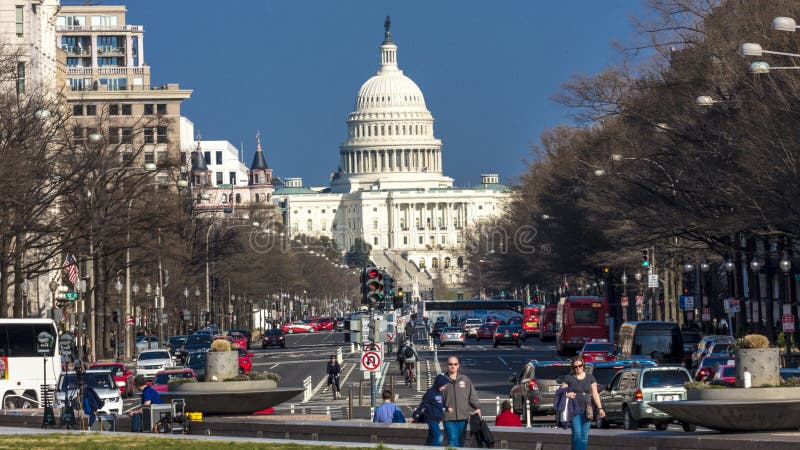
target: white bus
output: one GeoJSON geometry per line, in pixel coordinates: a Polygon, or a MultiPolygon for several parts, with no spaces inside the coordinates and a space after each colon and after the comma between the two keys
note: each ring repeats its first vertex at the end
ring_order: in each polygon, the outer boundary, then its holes
{"type": "Polygon", "coordinates": [[[41,407],[42,396],[41,388],[44,383],[44,372],[47,371],[46,380],[48,385],[54,385],[62,371],[62,360],[61,353],[58,343],[58,332],[55,322],[50,319],[0,319],[0,394],[2,409],[29,408],[41,407]],[[44,330],[53,335],[55,342],[53,349],[46,357],[46,366],[43,356],[37,352],[37,335],[44,330]]]}

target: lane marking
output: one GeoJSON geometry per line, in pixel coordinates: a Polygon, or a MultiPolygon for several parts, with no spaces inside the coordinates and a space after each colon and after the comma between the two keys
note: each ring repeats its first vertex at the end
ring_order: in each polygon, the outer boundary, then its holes
{"type": "Polygon", "coordinates": [[[504,365],[509,366],[509,364],[500,356],[498,356],[498,358],[504,365]]]}
{"type": "Polygon", "coordinates": [[[273,369],[281,364],[279,363],[274,364],[273,366],[269,367],[269,369],[273,369]]]}

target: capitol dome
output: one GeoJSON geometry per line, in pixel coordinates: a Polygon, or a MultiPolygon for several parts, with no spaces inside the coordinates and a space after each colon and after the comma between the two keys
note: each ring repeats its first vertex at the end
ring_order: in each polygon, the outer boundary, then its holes
{"type": "Polygon", "coordinates": [[[452,179],[442,176],[441,141],[434,136],[434,118],[427,108],[422,92],[415,82],[403,74],[397,64],[397,45],[392,41],[387,17],[384,39],[380,47],[380,65],[376,73],[361,86],[357,94],[353,112],[349,114],[347,122],[347,140],[340,147],[340,168],[336,180],[341,186],[334,187],[338,191],[350,191],[370,188],[447,187],[452,186],[452,179]]]}

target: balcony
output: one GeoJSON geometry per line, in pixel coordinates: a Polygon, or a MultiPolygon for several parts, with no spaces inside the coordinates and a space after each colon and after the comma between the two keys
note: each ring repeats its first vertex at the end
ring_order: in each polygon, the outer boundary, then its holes
{"type": "Polygon", "coordinates": [[[87,57],[91,56],[91,48],[84,48],[76,46],[62,46],[62,50],[69,56],[80,56],[87,57]]]}
{"type": "Polygon", "coordinates": [[[103,46],[97,48],[98,55],[107,56],[126,56],[126,49],[123,47],[113,47],[103,46]]]}
{"type": "Polygon", "coordinates": [[[94,26],[68,26],[60,25],[62,26],[56,26],[56,32],[143,32],[143,26],[135,25],[116,25],[94,26]]]}
{"type": "Polygon", "coordinates": [[[65,70],[67,75],[84,75],[88,76],[99,75],[143,75],[149,72],[149,66],[137,67],[107,67],[69,67],[65,70]]]}

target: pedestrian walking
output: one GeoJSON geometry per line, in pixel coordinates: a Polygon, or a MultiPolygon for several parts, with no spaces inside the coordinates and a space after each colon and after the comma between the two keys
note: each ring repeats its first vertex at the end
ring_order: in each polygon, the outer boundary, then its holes
{"type": "Polygon", "coordinates": [[[134,380],[134,385],[136,389],[141,391],[141,406],[128,412],[128,414],[131,418],[131,432],[142,432],[143,416],[143,407],[155,404],[162,404],[162,400],[158,392],[151,386],[147,384],[143,375],[137,375],[134,380]]]}
{"type": "Polygon", "coordinates": [[[433,384],[425,393],[417,410],[422,416],[422,422],[426,423],[428,427],[428,432],[425,443],[426,446],[441,446],[443,439],[442,432],[440,426],[445,408],[443,393],[449,383],[448,377],[443,374],[439,374],[434,380],[433,384]]]}
{"type": "Polygon", "coordinates": [[[334,399],[335,399],[341,396],[340,389],[340,378],[341,368],[335,355],[331,355],[329,360],[327,364],[327,369],[326,369],[328,377],[327,384],[333,392],[334,399]]]}
{"type": "Polygon", "coordinates": [[[572,450],[586,450],[588,446],[588,442],[591,420],[592,422],[593,411],[592,400],[597,408],[601,418],[605,417],[605,413],[603,409],[597,389],[597,384],[593,375],[585,372],[584,361],[579,357],[575,357],[571,364],[572,372],[566,376],[561,386],[569,391],[565,394],[571,401],[577,401],[579,414],[576,414],[572,419],[572,450]]]}
{"type": "Polygon", "coordinates": [[[501,406],[501,412],[496,418],[495,426],[521,427],[522,426],[520,417],[512,411],[512,405],[509,400],[505,400],[501,406]]]}
{"type": "Polygon", "coordinates": [[[463,446],[467,421],[473,413],[480,415],[480,405],[478,395],[471,380],[460,372],[460,363],[458,357],[452,356],[448,359],[447,373],[448,384],[443,393],[446,408],[443,419],[444,429],[448,438],[448,447],[457,448],[463,446]]]}

